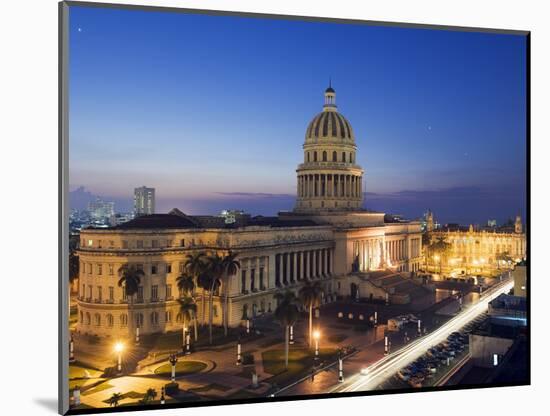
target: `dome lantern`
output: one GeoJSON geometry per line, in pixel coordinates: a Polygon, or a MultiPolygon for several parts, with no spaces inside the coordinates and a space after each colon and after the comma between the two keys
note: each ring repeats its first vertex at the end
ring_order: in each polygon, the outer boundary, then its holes
{"type": "Polygon", "coordinates": [[[336,111],[337,108],[336,103],[336,95],[335,91],[332,87],[331,85],[331,81],[329,78],[329,86],[325,91],[325,95],[324,93],[325,99],[323,109],[325,111],[336,111]]]}

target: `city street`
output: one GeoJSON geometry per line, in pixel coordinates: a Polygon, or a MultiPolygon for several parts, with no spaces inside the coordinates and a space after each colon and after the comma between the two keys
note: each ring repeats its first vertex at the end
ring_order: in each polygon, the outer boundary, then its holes
{"type": "Polygon", "coordinates": [[[439,343],[446,339],[449,334],[460,329],[469,322],[487,310],[489,302],[502,293],[507,293],[513,286],[513,282],[506,280],[483,293],[478,302],[467,307],[461,312],[434,331],[414,341],[391,354],[383,358],[367,367],[367,375],[356,374],[347,378],[346,382],[339,385],[330,390],[330,392],[350,392],[374,390],[384,381],[395,374],[399,369],[407,365],[425,353],[430,347],[439,343]]]}

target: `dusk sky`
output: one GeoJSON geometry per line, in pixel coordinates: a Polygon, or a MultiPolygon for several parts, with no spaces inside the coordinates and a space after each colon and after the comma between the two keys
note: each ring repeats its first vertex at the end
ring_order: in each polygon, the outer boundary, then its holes
{"type": "Polygon", "coordinates": [[[331,76],[339,111],[352,123],[358,148],[357,162],[365,171],[365,207],[417,218],[430,207],[440,222],[483,223],[492,218],[502,221],[517,214],[525,215],[526,183],[526,40],[524,36],[487,34],[237,17],[207,16],[173,13],[102,9],[70,6],[70,190],[80,187],[117,203],[117,210],[129,209],[134,187],[145,185],[156,188],[157,211],[166,212],[175,206],[188,214],[214,214],[225,208],[243,209],[253,214],[272,215],[293,208],[296,189],[296,168],[303,158],[302,146],[307,124],[322,109],[323,93],[331,76]]]}

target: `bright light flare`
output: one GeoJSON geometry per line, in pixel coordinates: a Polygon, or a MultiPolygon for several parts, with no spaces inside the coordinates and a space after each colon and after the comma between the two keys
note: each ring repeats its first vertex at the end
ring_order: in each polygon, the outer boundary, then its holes
{"type": "Polygon", "coordinates": [[[115,352],[119,353],[123,351],[124,347],[124,346],[121,342],[117,342],[114,347],[115,352]]]}

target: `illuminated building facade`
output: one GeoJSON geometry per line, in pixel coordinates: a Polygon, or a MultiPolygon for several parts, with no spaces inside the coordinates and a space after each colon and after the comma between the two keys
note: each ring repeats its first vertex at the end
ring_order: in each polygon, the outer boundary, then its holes
{"type": "MultiPolygon", "coordinates": [[[[294,211],[281,213],[274,217],[251,217],[247,215],[216,216],[188,216],[178,210],[169,213],[139,216],[133,220],[108,229],[88,229],[81,231],[79,252],[80,268],[77,331],[104,336],[126,336],[133,326],[139,326],[142,333],[159,333],[181,329],[176,278],[182,274],[187,256],[198,252],[226,254],[230,250],[238,254],[240,268],[213,296],[213,323],[222,324],[222,303],[228,295],[228,321],[230,326],[240,326],[244,320],[273,312],[276,306],[275,294],[287,290],[298,291],[306,281],[318,281],[323,287],[323,302],[330,302],[337,298],[350,296],[354,282],[372,272],[390,269],[395,272],[413,272],[421,267],[422,244],[420,222],[387,220],[384,213],[368,211],[361,208],[363,171],[356,163],[356,146],[354,133],[349,122],[337,112],[335,91],[330,87],[326,90],[323,111],[314,118],[307,128],[304,146],[304,162],[297,167],[297,199],[294,211]],[[123,288],[118,286],[118,271],[124,264],[132,264],[144,271],[139,290],[132,303],[124,295],[123,288]]],[[[198,306],[198,321],[208,320],[209,308],[202,308],[202,290],[197,289],[195,295],[198,306]]]]}

